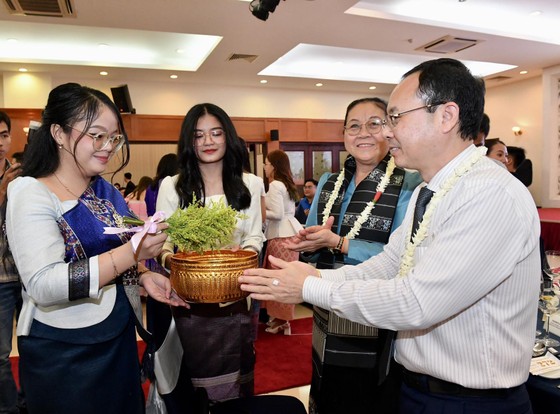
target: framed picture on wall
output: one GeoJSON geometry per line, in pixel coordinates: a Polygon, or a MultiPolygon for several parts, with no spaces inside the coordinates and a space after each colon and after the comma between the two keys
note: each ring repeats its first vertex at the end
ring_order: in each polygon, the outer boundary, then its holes
{"type": "Polygon", "coordinates": [[[303,185],[305,178],[305,168],[304,170],[305,155],[304,151],[285,151],[290,161],[290,165],[293,178],[296,185],[303,185]]]}

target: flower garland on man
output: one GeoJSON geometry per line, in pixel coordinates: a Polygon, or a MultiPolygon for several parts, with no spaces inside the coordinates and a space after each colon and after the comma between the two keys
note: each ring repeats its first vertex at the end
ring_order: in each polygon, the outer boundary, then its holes
{"type": "MultiPolygon", "coordinates": [[[[304,300],[356,321],[398,331],[395,347],[395,360],[402,365],[403,382],[399,404],[399,412],[413,412],[518,414],[531,412],[531,403],[525,384],[528,376],[534,341],[541,269],[539,238],[540,224],[534,200],[525,187],[505,170],[480,154],[473,144],[483,115],[485,89],[483,80],[473,75],[463,63],[453,59],[443,58],[422,63],[406,73],[391,95],[385,133],[397,165],[418,170],[429,189],[434,193],[423,214],[419,227],[410,240],[416,208],[410,205],[404,224],[393,235],[381,254],[359,265],[319,272],[305,263],[286,263],[271,257],[278,270],[251,269],[240,278],[241,288],[257,299],[290,302],[304,300]]],[[[422,187],[414,196],[420,212],[426,192],[422,187]]]]}

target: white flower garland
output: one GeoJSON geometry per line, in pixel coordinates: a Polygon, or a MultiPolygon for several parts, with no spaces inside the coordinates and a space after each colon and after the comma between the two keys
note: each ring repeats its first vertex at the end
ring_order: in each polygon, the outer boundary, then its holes
{"type": "Polygon", "coordinates": [[[415,235],[411,238],[412,227],[410,225],[406,238],[408,240],[406,248],[402,258],[398,275],[403,278],[407,275],[414,264],[414,254],[417,247],[427,236],[430,223],[435,210],[438,205],[444,197],[454,186],[462,176],[472,169],[475,164],[483,158],[487,150],[485,147],[479,147],[470,158],[461,164],[455,169],[453,174],[443,183],[441,187],[432,197],[426,209],[419,227],[415,235]]]}
{"type": "MultiPolygon", "coordinates": [[[[391,177],[395,168],[395,163],[392,156],[389,161],[384,175],[378,184],[375,195],[372,201],[368,202],[366,206],[354,224],[352,228],[345,237],[350,240],[355,238],[359,233],[363,224],[367,219],[379,199],[384,192],[388,185],[391,177]]],[[[325,225],[329,217],[334,202],[338,196],[341,187],[344,179],[344,167],[338,177],[333,190],[323,212],[323,226],[325,225]]]]}

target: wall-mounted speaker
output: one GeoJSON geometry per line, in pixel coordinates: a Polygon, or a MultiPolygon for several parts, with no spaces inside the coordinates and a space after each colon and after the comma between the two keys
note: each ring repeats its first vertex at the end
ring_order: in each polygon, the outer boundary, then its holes
{"type": "Polygon", "coordinates": [[[129,91],[128,86],[125,84],[111,89],[113,100],[115,104],[121,113],[132,113],[132,114],[136,113],[135,109],[133,108],[129,91]]]}
{"type": "Polygon", "coordinates": [[[277,129],[271,129],[270,132],[270,137],[271,141],[278,141],[279,139],[279,130],[277,129]]]}

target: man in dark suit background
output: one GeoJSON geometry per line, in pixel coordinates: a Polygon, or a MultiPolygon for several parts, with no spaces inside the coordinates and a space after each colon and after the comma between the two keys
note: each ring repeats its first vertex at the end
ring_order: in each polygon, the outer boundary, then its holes
{"type": "Polygon", "coordinates": [[[133,175],[129,172],[126,172],[124,175],[125,187],[124,193],[124,197],[133,192],[136,186],[131,180],[132,176],[133,175]]]}

